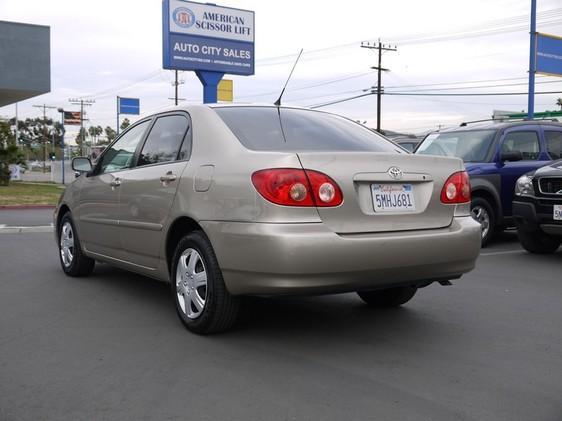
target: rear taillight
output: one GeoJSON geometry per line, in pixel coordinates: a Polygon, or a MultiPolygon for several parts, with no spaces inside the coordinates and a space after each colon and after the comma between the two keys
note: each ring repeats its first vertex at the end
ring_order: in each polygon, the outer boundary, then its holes
{"type": "Polygon", "coordinates": [[[448,178],[443,187],[441,193],[441,202],[447,204],[457,204],[471,202],[471,190],[468,173],[465,171],[461,171],[453,174],[448,178]]]}
{"type": "Polygon", "coordinates": [[[267,169],[258,171],[252,174],[252,182],[259,193],[267,200],[273,203],[286,206],[313,207],[313,206],[324,207],[331,207],[340,205],[343,201],[343,196],[341,190],[334,180],[319,171],[287,168],[277,168],[275,169],[267,169]]]}

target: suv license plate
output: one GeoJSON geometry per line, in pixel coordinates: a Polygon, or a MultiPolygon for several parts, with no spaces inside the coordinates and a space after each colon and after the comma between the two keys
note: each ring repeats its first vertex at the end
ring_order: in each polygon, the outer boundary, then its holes
{"type": "Polygon", "coordinates": [[[562,221],[562,205],[554,205],[553,208],[553,219],[562,221]]]}
{"type": "Polygon", "coordinates": [[[373,203],[375,212],[402,212],[415,211],[414,191],[412,184],[372,184],[371,186],[373,203]]]}

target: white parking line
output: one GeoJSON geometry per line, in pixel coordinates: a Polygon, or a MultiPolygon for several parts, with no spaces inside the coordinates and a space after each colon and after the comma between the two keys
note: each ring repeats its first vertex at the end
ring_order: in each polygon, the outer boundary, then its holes
{"type": "Polygon", "coordinates": [[[53,232],[53,224],[45,226],[12,226],[0,225],[0,234],[28,233],[53,232]]]}
{"type": "Polygon", "coordinates": [[[516,249],[518,250],[508,250],[493,252],[484,253],[480,253],[481,256],[490,256],[494,255],[511,254],[522,253],[525,251],[521,249],[516,249]]]}

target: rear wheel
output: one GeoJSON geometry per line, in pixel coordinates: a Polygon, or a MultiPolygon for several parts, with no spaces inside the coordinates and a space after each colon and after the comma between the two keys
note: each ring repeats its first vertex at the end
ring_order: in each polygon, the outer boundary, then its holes
{"type": "Polygon", "coordinates": [[[83,254],[78,236],[71,216],[70,212],[66,212],[61,219],[58,232],[59,244],[59,255],[62,268],[66,275],[77,277],[90,275],[95,267],[95,260],[88,257],[83,254]]]}
{"type": "Polygon", "coordinates": [[[369,291],[358,291],[357,293],[362,300],[371,306],[378,307],[397,307],[404,304],[413,298],[417,291],[417,287],[413,286],[408,286],[406,287],[397,287],[379,290],[369,291]]]}
{"type": "Polygon", "coordinates": [[[481,227],[481,235],[482,247],[486,246],[493,237],[495,228],[495,216],[492,208],[490,204],[486,199],[479,197],[474,197],[471,203],[471,214],[474,220],[480,223],[481,227]]]}
{"type": "Polygon", "coordinates": [[[212,247],[205,234],[199,231],[195,231],[183,237],[177,245],[173,260],[171,289],[177,313],[184,326],[194,333],[205,334],[225,331],[232,327],[237,320],[240,308],[240,298],[232,296],[227,290],[223,280],[222,274],[212,247]]]}
{"type": "Polygon", "coordinates": [[[528,230],[523,227],[518,226],[517,230],[520,241],[524,249],[535,254],[550,254],[555,252],[559,248],[561,241],[550,236],[539,230],[528,230]]]}

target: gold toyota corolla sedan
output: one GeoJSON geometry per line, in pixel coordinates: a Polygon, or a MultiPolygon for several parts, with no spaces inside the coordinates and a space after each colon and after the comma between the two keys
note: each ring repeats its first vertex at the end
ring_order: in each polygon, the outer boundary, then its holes
{"type": "Polygon", "coordinates": [[[461,159],[411,154],[363,126],[335,114],[292,107],[195,105],[178,108],[141,119],[119,136],[104,152],[93,167],[88,158],[74,158],[73,169],[81,173],[62,195],[54,216],[62,269],[68,276],[90,275],[97,260],[170,283],[178,317],[189,330],[199,333],[223,332],[236,322],[242,296],[253,295],[356,293],[370,306],[399,306],[410,300],[418,289],[436,282],[445,285],[473,268],[480,249],[480,225],[470,217],[470,184],[461,159]]]}

